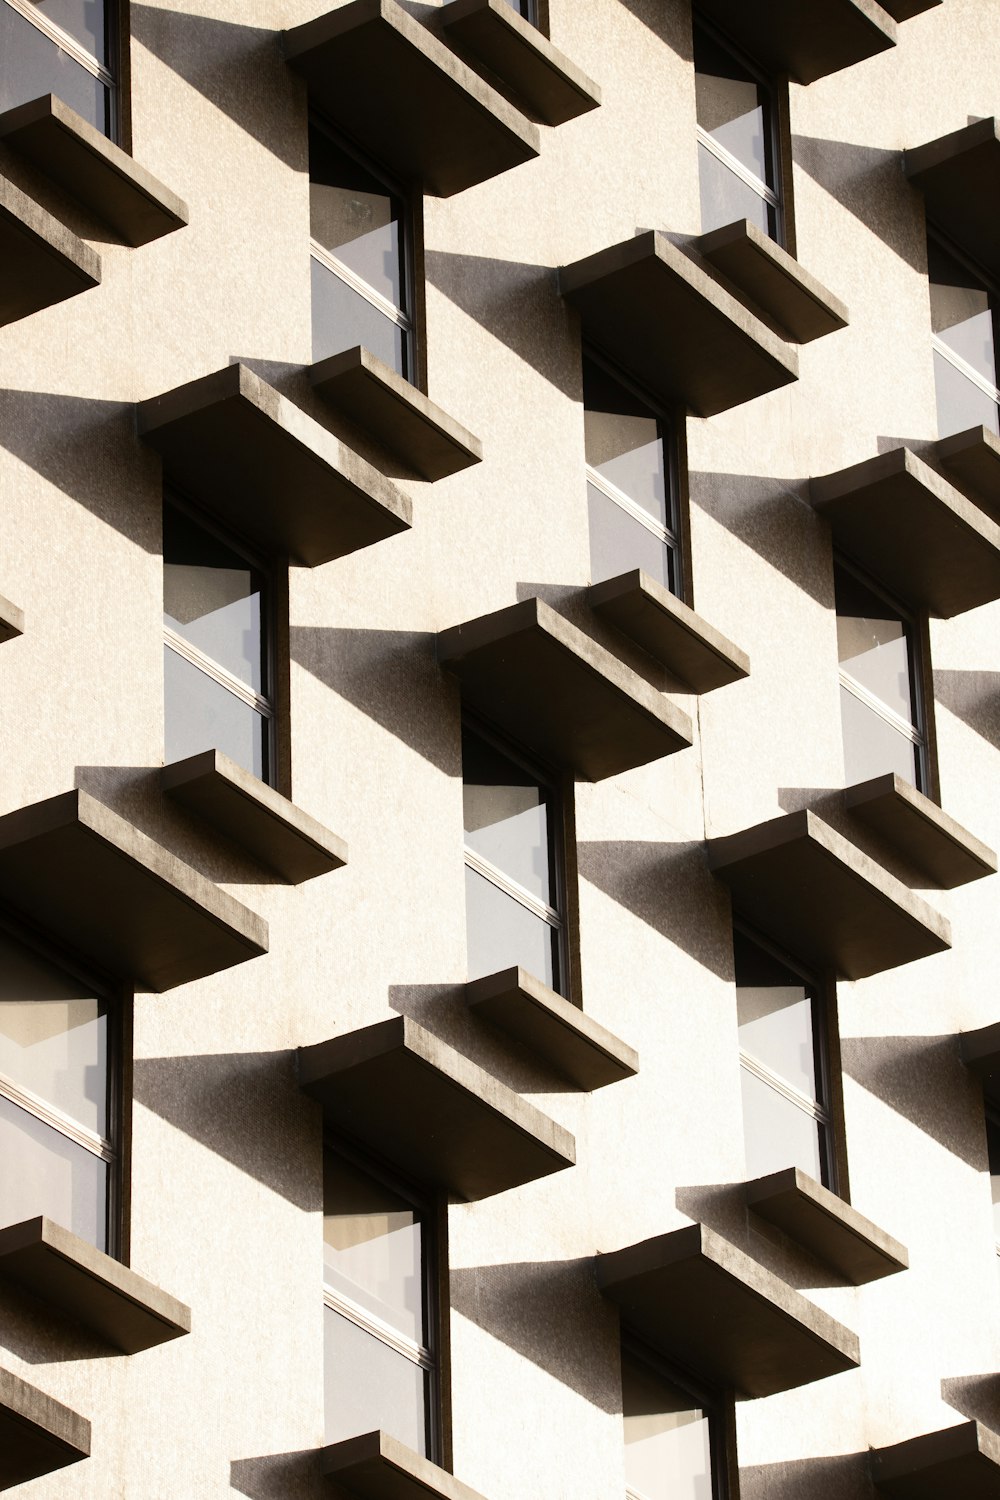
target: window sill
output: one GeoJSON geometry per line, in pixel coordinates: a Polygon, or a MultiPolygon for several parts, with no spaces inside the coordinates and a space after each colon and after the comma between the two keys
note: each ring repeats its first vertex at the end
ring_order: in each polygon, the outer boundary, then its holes
{"type": "Polygon", "coordinates": [[[1000,1493],[1000,1435],[976,1421],[966,1421],[956,1425],[914,1437],[889,1447],[872,1449],[870,1461],[872,1478],[877,1490],[898,1500],[926,1500],[926,1496],[962,1496],[964,1500],[996,1500],[1000,1493]]]}
{"type": "Polygon", "coordinates": [[[163,457],[165,474],[236,531],[271,553],[311,568],[407,530],[411,523],[411,503],[392,483],[244,365],[234,364],[138,404],[138,434],[163,457]]]}
{"type": "Polygon", "coordinates": [[[4,597],[0,595],[0,644],[22,635],[24,631],[25,621],[23,611],[4,597]]]}
{"type": "Polygon", "coordinates": [[[780,327],[791,342],[804,344],[848,326],[849,316],[847,306],[827,290],[778,244],[748,220],[740,220],[702,236],[698,243],[700,253],[774,322],[780,327]]]}
{"type": "Polygon", "coordinates": [[[299,1050],[299,1074],[302,1089],[320,1102],[328,1124],[355,1138],[422,1184],[441,1187],[472,1202],[576,1164],[574,1137],[511,1090],[407,1017],[399,1016],[299,1050]],[[414,1128],[419,1120],[434,1121],[434,1130],[414,1128]]]}
{"type": "Polygon", "coordinates": [[[798,83],[807,85],[894,46],[897,39],[896,23],[880,6],[868,0],[815,0],[805,9],[798,0],[701,0],[701,10],[770,73],[789,73],[798,83]]]}
{"type": "Polygon", "coordinates": [[[4,269],[0,281],[0,326],[5,326],[97,286],[101,279],[101,262],[97,253],[7,180],[0,175],[0,265],[4,269]]]}
{"type": "Polygon", "coordinates": [[[650,1345],[715,1384],[733,1387],[745,1397],[764,1397],[854,1368],[860,1363],[857,1337],[779,1278],[705,1226],[699,1222],[595,1259],[598,1288],[620,1307],[623,1321],[650,1345]]]}
{"type": "Polygon", "coordinates": [[[190,1332],[190,1309],[118,1262],[52,1221],[42,1217],[0,1229],[0,1275],[29,1290],[47,1305],[72,1318],[126,1354],[132,1354],[167,1342],[190,1332]]]}
{"type": "Polygon", "coordinates": [[[313,365],[309,371],[310,382],[324,400],[335,406],[423,480],[434,482],[482,461],[481,442],[399,374],[364,347],[357,346],[313,365]]]}
{"type": "Polygon", "coordinates": [[[1000,516],[1000,437],[988,428],[979,426],[941,440],[936,445],[937,457],[978,500],[995,520],[1000,516]]]}
{"type": "Polygon", "coordinates": [[[481,711],[497,726],[550,763],[586,780],[597,781],[690,747],[693,732],[688,717],[620,661],[538,598],[532,598],[440,633],[437,640],[438,661],[461,680],[463,702],[481,711]]]}
{"type": "Polygon", "coordinates": [[[6,1490],[64,1468],[90,1456],[91,1440],[91,1423],[71,1409],[6,1370],[0,1369],[0,1490],[6,1490]]]}
{"type": "Polygon", "coordinates": [[[124,981],[157,993],[205,977],[267,952],[267,923],[87,793],[78,789],[0,816],[0,896],[42,928],[124,981]]]}
{"type": "Polygon", "coordinates": [[[589,588],[588,602],[594,610],[664,666],[688,691],[704,693],[748,677],[751,664],[746,654],[701,618],[670,591],[638,569],[589,588]]]}
{"type": "Polygon", "coordinates": [[[881,1230],[831,1191],[797,1168],[792,1167],[746,1184],[746,1202],[752,1211],[778,1228],[852,1284],[861,1285],[909,1268],[906,1248],[881,1230]]]}
{"type": "Polygon", "coordinates": [[[583,1091],[591,1091],[636,1075],[639,1059],[635,1051],[590,1018],[577,1007],[523,969],[516,967],[467,983],[465,993],[468,1006],[475,1013],[543,1058],[562,1078],[583,1091]]]}
{"type": "Polygon", "coordinates": [[[559,270],[560,293],[579,312],[586,336],[663,401],[684,403],[701,417],[712,416],[797,380],[799,363],[795,352],[689,256],[656,231],[648,231],[559,270]]]}
{"type": "Polygon", "coordinates": [[[449,39],[457,42],[473,63],[485,65],[530,116],[550,126],[558,126],[600,106],[600,88],[540,32],[502,0],[452,0],[441,9],[439,20],[449,39]]]}
{"type": "Polygon", "coordinates": [[[735,834],[708,841],[708,857],[710,870],[731,889],[735,908],[803,962],[834,970],[839,976],[853,981],[943,951],[951,946],[950,923],[903,884],[810,811],[804,810],[781,816],[735,834]]]}
{"type": "Polygon", "coordinates": [[[904,446],[838,472],[810,481],[810,498],[816,510],[829,521],[838,545],[909,605],[947,619],[1000,598],[1000,529],[984,512],[904,446]]]}
{"type": "Polygon", "coordinates": [[[970,834],[927,797],[893,772],[850,787],[845,790],[845,804],[851,814],[873,829],[910,863],[941,887],[951,889],[996,873],[997,857],[994,851],[970,834]]]}
{"type": "Polygon", "coordinates": [[[347,861],[347,845],[316,820],[219,751],[211,749],[164,767],[160,781],[165,793],[216,828],[287,883],[295,885],[342,867],[347,861]]]}
{"type": "Polygon", "coordinates": [[[1000,274],[1000,228],[994,208],[1000,189],[1000,139],[995,118],[982,119],[919,147],[905,151],[903,158],[904,172],[914,186],[923,193],[928,218],[947,229],[949,236],[967,253],[977,260],[994,276],[1000,274]]]}
{"type": "Polygon", "coordinates": [[[320,1467],[323,1475],[362,1500],[427,1500],[430,1496],[442,1500],[482,1500],[479,1495],[452,1475],[386,1433],[376,1431],[336,1443],[321,1450],[320,1467]]]}
{"type": "Polygon", "coordinates": [[[351,0],[348,4],[284,33],[285,61],[305,78],[311,105],[355,136],[373,156],[403,180],[432,195],[447,197],[487,180],[540,155],[539,131],[424,26],[392,0],[351,0]]]}
{"type": "Polygon", "coordinates": [[[187,206],[121,149],[54,95],[48,94],[0,115],[0,139],[26,158],[113,229],[129,246],[138,247],[188,224],[187,206]]]}

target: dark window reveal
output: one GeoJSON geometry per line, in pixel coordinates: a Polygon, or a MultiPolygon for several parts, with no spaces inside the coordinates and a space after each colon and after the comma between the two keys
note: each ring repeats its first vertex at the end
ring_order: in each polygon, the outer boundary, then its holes
{"type": "Polygon", "coordinates": [[[740,59],[717,35],[696,24],[694,31],[694,51],[697,127],[702,229],[703,233],[745,218],[776,240],[782,239],[781,212],[776,165],[775,109],[772,91],[744,60],[740,59]]]}
{"type": "Polygon", "coordinates": [[[51,92],[104,134],[113,136],[116,127],[115,54],[111,31],[116,17],[112,0],[17,0],[0,0],[0,113],[51,92]]]}

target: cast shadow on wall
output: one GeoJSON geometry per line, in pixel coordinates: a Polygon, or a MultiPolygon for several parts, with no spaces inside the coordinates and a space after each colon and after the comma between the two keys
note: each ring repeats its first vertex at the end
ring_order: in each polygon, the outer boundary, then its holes
{"type": "Polygon", "coordinates": [[[807,480],[732,473],[693,471],[689,476],[690,502],[775,569],[782,579],[797,586],[820,606],[832,609],[834,601],[829,527],[813,510],[807,499],[807,480]]]}
{"type": "Polygon", "coordinates": [[[766,1465],[740,1467],[740,1500],[801,1500],[805,1497],[822,1495],[823,1500],[876,1500],[877,1494],[871,1479],[868,1452],[831,1455],[766,1465]]]}
{"type": "Polygon", "coordinates": [[[842,1072],[868,1092],[978,1172],[988,1170],[983,1105],[980,1084],[961,1061],[958,1038],[952,1034],[932,1036],[845,1037],[841,1041],[842,1072]]]}
{"type": "Polygon", "coordinates": [[[232,1460],[230,1464],[230,1487],[253,1500],[331,1500],[333,1490],[320,1473],[316,1448],[277,1454],[269,1454],[232,1460]]]}
{"type": "Polygon", "coordinates": [[[994,747],[1000,747],[1000,673],[987,670],[936,669],[933,674],[935,698],[937,703],[961,720],[994,747]]]}
{"type": "MultiPolygon", "coordinates": [[[[794,163],[863,225],[882,243],[920,275],[926,275],[925,223],[923,195],[909,184],[902,170],[901,151],[803,135],[794,135],[791,144],[794,163]]],[[[837,288],[849,299],[849,290],[837,288]]]]}

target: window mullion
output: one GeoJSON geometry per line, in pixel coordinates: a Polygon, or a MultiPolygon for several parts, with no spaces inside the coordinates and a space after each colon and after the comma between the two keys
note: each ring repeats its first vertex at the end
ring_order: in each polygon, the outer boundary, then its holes
{"type": "Polygon", "coordinates": [[[412,322],[403,310],[383,296],[350,269],[316,239],[312,237],[310,244],[312,256],[327,269],[344,281],[350,288],[367,301],[378,311],[406,332],[412,331],[412,322]]]}
{"type": "Polygon", "coordinates": [[[761,179],[754,174],[700,125],[696,125],[696,129],[698,142],[745,184],[773,208],[780,209],[781,201],[775,192],[761,179]]]}
{"type": "Polygon", "coordinates": [[[269,700],[260,695],[188,642],[169,627],[164,626],[164,635],[166,646],[239,698],[243,702],[267,718],[273,718],[273,707],[269,700]]]}
{"type": "Polygon", "coordinates": [[[935,351],[955,369],[996,403],[1000,404],[1000,387],[992,383],[959,355],[936,333],[932,333],[932,345],[935,351]]]}
{"type": "Polygon", "coordinates": [[[676,548],[678,544],[678,539],[671,529],[658,522],[635,501],[588,465],[586,469],[587,480],[606,497],[618,505],[659,539],[676,548]]]}
{"type": "Polygon", "coordinates": [[[741,1066],[759,1081],[772,1088],[786,1100],[813,1118],[817,1123],[829,1125],[831,1121],[829,1111],[817,1100],[803,1094],[751,1055],[741,1049],[740,1054],[741,1066]]]}
{"type": "Polygon", "coordinates": [[[914,724],[904,719],[841,667],[840,678],[842,687],[890,726],[917,746],[924,746],[925,737],[914,724]]]}
{"type": "Polygon", "coordinates": [[[114,78],[107,68],[102,64],[75,39],[26,0],[4,0],[8,5],[69,56],[109,88],[114,88],[114,78]]]}
{"type": "Polygon", "coordinates": [[[468,866],[513,899],[553,927],[558,929],[562,927],[562,918],[557,910],[537,897],[482,856],[465,845],[465,861],[468,866]]]}
{"type": "Polygon", "coordinates": [[[110,1140],[91,1131],[68,1115],[29,1090],[23,1089],[5,1075],[0,1074],[0,1095],[18,1107],[106,1162],[114,1161],[114,1153],[110,1140]]]}

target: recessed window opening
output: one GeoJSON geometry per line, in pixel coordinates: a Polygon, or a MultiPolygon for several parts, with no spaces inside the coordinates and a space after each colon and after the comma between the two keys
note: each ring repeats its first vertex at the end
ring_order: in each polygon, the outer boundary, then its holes
{"type": "Polygon", "coordinates": [[[117,109],[112,33],[115,16],[111,0],[15,0],[0,0],[0,112],[52,92],[105,135],[115,134],[117,109]]]}
{"type": "Polygon", "coordinates": [[[537,0],[505,0],[506,4],[518,14],[533,25],[538,26],[537,0]]]}
{"type": "Polygon", "coordinates": [[[773,91],[748,61],[713,29],[699,22],[693,27],[697,130],[702,231],[707,232],[740,219],[747,219],[780,243],[784,239],[777,159],[777,126],[773,91]]]}
{"type": "Polygon", "coordinates": [[[687,1377],[632,1340],[623,1343],[621,1365],[626,1487],[627,1500],[722,1500],[726,1493],[723,1417],[719,1397],[695,1386],[687,1377]]]}
{"type": "Polygon", "coordinates": [[[988,1106],[986,1112],[986,1131],[993,1214],[993,1230],[995,1244],[998,1256],[1000,1256],[1000,1113],[988,1106]]]}
{"type": "Polygon", "coordinates": [[[955,247],[933,234],[928,236],[928,269],[932,327],[932,337],[939,438],[981,425],[1000,434],[1000,387],[997,364],[997,310],[1000,303],[992,286],[955,247]]]}

